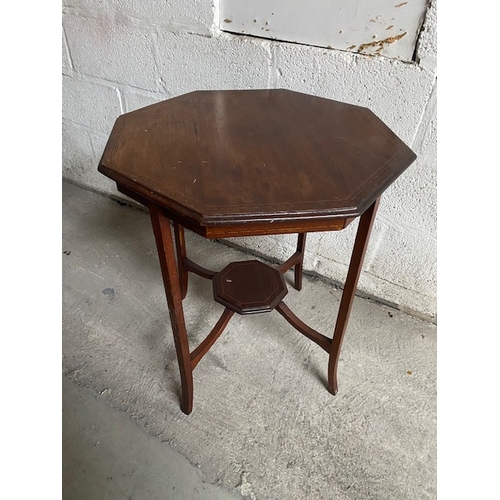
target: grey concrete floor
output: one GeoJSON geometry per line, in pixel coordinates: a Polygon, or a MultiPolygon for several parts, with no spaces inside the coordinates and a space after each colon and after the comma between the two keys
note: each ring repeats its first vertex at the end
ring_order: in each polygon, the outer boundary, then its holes
{"type": "Polygon", "coordinates": [[[124,413],[113,408],[101,400],[95,392],[90,389],[78,386],[63,375],[63,385],[62,418],[63,499],[74,500],[104,499],[115,500],[123,499],[146,500],[156,499],[203,500],[235,500],[243,498],[238,492],[230,493],[222,488],[206,483],[200,469],[194,466],[175,449],[153,437],[124,413]]]}
{"type": "MultiPolygon", "coordinates": [[[[66,183],[63,187],[63,477],[64,499],[175,499],[179,498],[318,499],[436,499],[436,326],[371,300],[356,298],[343,347],[339,369],[339,393],[334,397],[325,389],[327,354],[299,334],[277,313],[232,318],[227,329],[194,371],[195,396],[193,413],[187,417],[179,409],[179,375],[154,240],[147,213],[66,183]]],[[[341,294],[336,287],[306,275],[301,293],[291,288],[285,302],[300,317],[319,331],[332,332],[341,294]]],[[[223,308],[212,300],[211,283],[192,275],[184,304],[190,344],[195,347],[212,328],[223,308]]],[[[220,269],[229,262],[254,257],[219,243],[207,241],[188,232],[187,241],[189,257],[208,268],[220,269]]]]}

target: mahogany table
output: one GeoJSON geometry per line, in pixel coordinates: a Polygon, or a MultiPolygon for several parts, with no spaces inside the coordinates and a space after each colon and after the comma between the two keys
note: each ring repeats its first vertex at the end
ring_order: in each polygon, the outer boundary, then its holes
{"type": "Polygon", "coordinates": [[[156,242],[178,360],[182,387],[181,410],[189,415],[193,404],[193,370],[224,330],[234,313],[251,314],[276,310],[296,329],[328,353],[328,390],[337,394],[337,364],[365,253],[381,194],[417,157],[385,124],[366,108],[286,90],[197,91],[118,116],[97,170],[115,181],[120,192],[148,207],[156,242]],[[306,232],[342,230],[358,217],[360,219],[333,336],[327,336],[309,327],[290,310],[283,300],[288,292],[283,274],[294,267],[294,288],[301,290],[306,232]],[[208,238],[298,233],[297,251],[282,264],[273,267],[255,260],[232,263],[218,272],[203,268],[187,257],[184,227],[208,238]],[[182,304],[187,292],[189,271],[212,281],[215,300],[225,306],[221,317],[203,342],[191,351],[188,341],[182,304]]]}

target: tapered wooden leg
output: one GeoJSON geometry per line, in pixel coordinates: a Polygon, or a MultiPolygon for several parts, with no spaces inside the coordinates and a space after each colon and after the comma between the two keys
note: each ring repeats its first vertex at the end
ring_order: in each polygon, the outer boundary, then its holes
{"type": "Polygon", "coordinates": [[[344,335],[346,330],[349,317],[367,247],[380,199],[379,197],[361,216],[355,241],[345,285],[341,300],[340,306],[330,350],[328,370],[328,388],[331,393],[335,395],[338,391],[337,374],[337,370],[341,347],[344,335]]]}
{"type": "Polygon", "coordinates": [[[300,292],[302,285],[303,264],[306,238],[306,233],[299,233],[298,235],[297,250],[301,255],[299,263],[295,265],[294,272],[294,287],[300,292]]]}
{"type": "Polygon", "coordinates": [[[184,231],[184,227],[174,222],[174,230],[176,246],[177,254],[178,271],[179,275],[181,294],[181,298],[183,299],[186,297],[188,285],[188,272],[185,268],[184,264],[184,260],[187,256],[186,248],[184,231]]]}
{"type": "Polygon", "coordinates": [[[160,264],[167,301],[180,372],[182,392],[181,401],[181,410],[186,414],[191,413],[193,402],[193,378],[189,347],[182,304],[182,296],[179,279],[178,270],[169,219],[163,213],[162,208],[154,204],[150,204],[149,208],[160,264]]]}

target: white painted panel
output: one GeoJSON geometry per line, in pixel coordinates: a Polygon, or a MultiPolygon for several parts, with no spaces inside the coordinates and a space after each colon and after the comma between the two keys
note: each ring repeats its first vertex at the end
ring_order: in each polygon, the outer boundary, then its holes
{"type": "Polygon", "coordinates": [[[332,48],[374,55],[379,55],[406,60],[412,59],[417,37],[423,20],[428,0],[253,0],[221,0],[220,9],[220,29],[227,31],[286,41],[332,48]]]}

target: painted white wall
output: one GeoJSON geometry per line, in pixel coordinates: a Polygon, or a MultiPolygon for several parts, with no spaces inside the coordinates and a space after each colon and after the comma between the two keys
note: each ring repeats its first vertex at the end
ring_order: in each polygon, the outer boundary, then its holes
{"type": "MultiPolygon", "coordinates": [[[[285,88],[368,107],[417,153],[418,159],[383,195],[359,285],[360,291],[414,313],[433,318],[436,313],[436,148],[437,22],[435,1],[430,3],[417,45],[415,62],[406,62],[382,56],[368,56],[349,52],[230,34],[219,30],[219,0],[63,0],[62,64],[63,68],[63,178],[106,194],[118,195],[113,182],[97,172],[97,165],[116,116],[152,103],[195,90],[211,89],[285,88]]],[[[353,223],[345,231],[309,234],[304,268],[336,281],[344,281],[357,224],[353,223]]],[[[238,239],[233,242],[276,259],[286,258],[294,251],[295,236],[268,237],[238,239]]]]}
{"type": "Polygon", "coordinates": [[[360,1],[344,0],[259,0],[246,1],[237,0],[219,0],[219,26],[222,30],[240,34],[246,34],[273,39],[367,54],[382,55],[408,61],[412,60],[418,36],[428,4],[427,0],[409,0],[398,2],[383,0],[360,1]]]}

